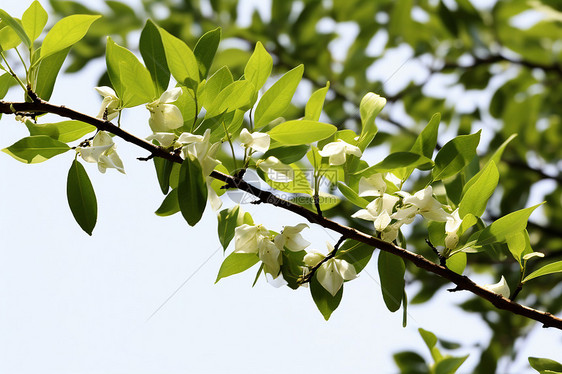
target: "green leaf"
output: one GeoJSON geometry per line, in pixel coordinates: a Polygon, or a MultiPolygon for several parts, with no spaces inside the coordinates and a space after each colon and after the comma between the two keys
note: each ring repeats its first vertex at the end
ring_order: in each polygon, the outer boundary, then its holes
{"type": "Polygon", "coordinates": [[[485,245],[493,243],[505,241],[507,237],[513,233],[520,232],[526,228],[528,220],[532,212],[539,206],[544,203],[540,203],[531,207],[519,210],[511,213],[498,219],[489,226],[482,230],[477,241],[477,245],[485,245]]]}
{"type": "Polygon", "coordinates": [[[45,58],[41,59],[38,66],[32,68],[37,70],[37,79],[33,82],[35,86],[35,91],[38,96],[44,100],[49,100],[52,94],[57,76],[69,52],[70,46],[45,58]]]}
{"type": "Polygon", "coordinates": [[[11,87],[16,84],[16,80],[12,77],[10,73],[6,73],[1,75],[0,76],[0,99],[4,98],[8,91],[10,87],[11,87]]]}
{"type": "Polygon", "coordinates": [[[456,253],[452,256],[446,259],[446,262],[447,268],[458,274],[462,274],[463,273],[467,263],[467,257],[466,253],[461,251],[456,253]]]}
{"type": "Polygon", "coordinates": [[[506,237],[507,246],[510,252],[518,263],[519,263],[521,268],[523,268],[523,256],[529,253],[533,253],[530,243],[530,239],[527,230],[522,230],[524,231],[516,232],[506,237]]]}
{"type": "Polygon", "coordinates": [[[353,265],[355,269],[357,274],[358,274],[363,270],[370,260],[374,251],[373,247],[363,243],[354,240],[348,239],[341,246],[337,253],[336,258],[344,260],[353,265]]]}
{"type": "Polygon", "coordinates": [[[190,226],[194,226],[201,218],[206,206],[208,192],[205,180],[203,176],[201,167],[197,159],[192,159],[188,157],[183,161],[180,170],[178,189],[178,200],[182,215],[190,226]]]}
{"type": "Polygon", "coordinates": [[[415,142],[410,151],[410,152],[417,153],[431,159],[436,146],[437,142],[438,129],[441,118],[441,113],[435,113],[432,117],[427,125],[417,138],[415,142]]]}
{"type": "Polygon", "coordinates": [[[0,8],[0,19],[13,29],[13,30],[19,37],[24,44],[29,48],[32,44],[32,43],[25,31],[22,25],[5,11],[0,8]]]}
{"type": "Polygon", "coordinates": [[[178,189],[172,189],[167,195],[160,206],[155,212],[156,215],[164,217],[165,216],[169,216],[175,214],[180,211],[178,196],[178,189]]]}
{"type": "Polygon", "coordinates": [[[244,212],[241,210],[239,205],[234,206],[236,207],[222,210],[218,215],[218,232],[219,240],[225,251],[234,237],[236,227],[237,227],[243,224],[244,212]]]}
{"type": "Polygon", "coordinates": [[[204,108],[208,109],[220,92],[232,83],[233,83],[233,77],[230,71],[226,65],[215,72],[207,81],[201,94],[200,95],[199,100],[201,104],[204,108]]]}
{"type": "Polygon", "coordinates": [[[309,284],[312,297],[317,307],[322,314],[326,321],[328,320],[333,312],[339,305],[341,301],[343,294],[343,285],[338,291],[334,297],[319,283],[315,274],[311,279],[309,284]]]}
{"type": "Polygon", "coordinates": [[[452,374],[456,373],[457,369],[463,364],[468,357],[468,355],[461,357],[445,357],[440,361],[436,363],[434,370],[434,374],[452,374]]]}
{"type": "Polygon", "coordinates": [[[170,183],[170,176],[173,168],[174,162],[158,157],[153,158],[159,185],[163,194],[167,194],[169,189],[170,183]]]}
{"type": "Polygon", "coordinates": [[[342,195],[346,198],[352,203],[357,206],[364,209],[369,203],[369,201],[360,196],[352,189],[346,185],[340,182],[338,182],[338,188],[342,195]]]}
{"type": "Polygon", "coordinates": [[[210,118],[221,115],[223,113],[231,112],[237,109],[248,110],[251,106],[254,94],[253,86],[250,82],[243,80],[235,81],[223,89],[214,99],[211,105],[207,106],[207,112],[205,118],[210,118]]]}
{"type": "Polygon", "coordinates": [[[100,15],[71,15],[62,19],[55,24],[48,33],[43,41],[41,49],[40,59],[43,59],[67,48],[73,45],[83,38],[93,22],[100,18],[100,15]]]}
{"type": "Polygon", "coordinates": [[[17,33],[10,27],[6,25],[2,22],[0,26],[4,26],[0,30],[0,51],[6,51],[10,49],[15,48],[21,44],[21,40],[17,33]]]}
{"type": "Polygon", "coordinates": [[[135,58],[134,63],[122,61],[119,64],[120,79],[124,89],[124,94],[122,98],[124,108],[133,107],[153,101],[155,98],[155,89],[149,71],[135,58]]]}
{"type": "Polygon", "coordinates": [[[405,269],[405,265],[402,259],[397,256],[381,250],[378,260],[378,268],[381,285],[381,289],[384,301],[388,309],[392,312],[397,311],[400,307],[403,295],[405,283],[404,279],[405,269]]]}
{"type": "Polygon", "coordinates": [[[437,342],[437,337],[433,333],[422,328],[419,328],[418,330],[427,347],[428,347],[430,351],[436,346],[437,342]]]}
{"type": "Polygon", "coordinates": [[[271,73],[273,64],[272,58],[263,46],[261,42],[257,41],[254,51],[244,69],[244,79],[249,81],[253,84],[256,91],[260,90],[266,82],[271,73]]]}
{"type": "Polygon", "coordinates": [[[46,135],[37,135],[33,136],[27,137],[18,141],[11,146],[2,150],[4,152],[8,154],[17,160],[29,164],[42,162],[57,155],[67,151],[71,148],[66,144],[52,138],[46,135]]]}
{"type": "Polygon", "coordinates": [[[325,87],[319,89],[312,94],[308,101],[306,105],[305,110],[304,120],[319,121],[323,107],[326,95],[328,91],[329,87],[329,81],[325,87]]]}
{"type": "Polygon", "coordinates": [[[529,357],[528,360],[532,368],[540,372],[548,370],[555,372],[562,372],[562,364],[556,361],[549,359],[545,358],[529,357]]]}
{"type": "Polygon", "coordinates": [[[88,235],[92,235],[92,232],[96,224],[97,218],[97,202],[94,190],[90,180],[83,166],[76,160],[74,160],[69,171],[67,181],[67,197],[70,209],[76,221],[80,226],[88,235]]]}
{"type": "Polygon", "coordinates": [[[361,170],[355,173],[367,177],[376,173],[389,172],[393,172],[397,169],[406,168],[415,168],[424,165],[433,165],[432,160],[420,154],[409,152],[396,152],[389,155],[382,161],[366,169],[361,170]]]}
{"type": "Polygon", "coordinates": [[[280,160],[283,163],[288,165],[296,162],[300,160],[305,156],[309,149],[309,145],[299,145],[295,146],[282,146],[274,148],[270,148],[261,158],[266,160],[269,156],[273,156],[280,160]]]}
{"type": "Polygon", "coordinates": [[[151,76],[149,72],[136,57],[134,54],[125,48],[118,45],[108,36],[106,48],[106,60],[109,77],[118,97],[123,101],[123,107],[132,107],[152,101],[155,97],[154,87],[151,76]]]}
{"type": "Polygon", "coordinates": [[[170,72],[177,82],[193,90],[197,89],[199,82],[199,67],[195,56],[193,52],[183,41],[172,35],[162,28],[159,28],[159,30],[164,48],[166,58],[170,72]]]}
{"type": "Polygon", "coordinates": [[[42,32],[46,24],[48,19],[48,15],[44,8],[40,5],[39,1],[35,0],[24,13],[22,17],[22,24],[25,31],[28,36],[32,42],[38,38],[42,32]]]}
{"type": "Polygon", "coordinates": [[[479,143],[481,130],[476,133],[469,135],[461,135],[446,143],[436,156],[435,161],[435,167],[433,170],[433,181],[447,178],[454,175],[470,162],[476,154],[476,149],[479,143]]]}
{"type": "Polygon", "coordinates": [[[495,164],[492,160],[481,173],[476,174],[473,178],[477,179],[474,181],[470,180],[471,185],[463,196],[459,205],[459,215],[461,218],[470,213],[477,217],[481,217],[486,208],[487,202],[495,190],[499,180],[499,173],[495,164]]]}
{"type": "Polygon", "coordinates": [[[296,145],[307,144],[324,139],[334,134],[337,130],[336,126],[329,124],[315,121],[305,120],[291,120],[278,125],[268,132],[271,138],[285,145],[296,145]]]}
{"type": "Polygon", "coordinates": [[[218,47],[220,42],[221,36],[221,28],[219,27],[215,29],[207,32],[201,36],[196,45],[193,51],[195,57],[198,63],[200,76],[200,80],[206,79],[210,70],[218,47]]]}
{"type": "Polygon", "coordinates": [[[384,107],[386,103],[386,99],[374,93],[370,92],[363,97],[360,103],[360,112],[362,127],[362,129],[358,143],[358,146],[363,152],[374,138],[378,130],[377,126],[375,124],[375,119],[376,117],[384,107]]]}
{"type": "MultiPolygon", "coordinates": [[[[265,92],[257,105],[254,118],[255,120],[255,128],[257,131],[275,119],[283,115],[283,114],[289,106],[293,96],[302,77],[304,70],[303,65],[300,65],[286,73],[265,92]]],[[[305,143],[296,143],[300,145],[305,143]]]]}
{"type": "Polygon", "coordinates": [[[72,142],[81,138],[85,135],[95,131],[95,127],[84,122],[71,120],[56,123],[40,124],[35,124],[32,120],[27,120],[25,124],[29,131],[31,136],[40,135],[46,135],[56,140],[58,140],[64,143],[72,142]]]}
{"type": "Polygon", "coordinates": [[[239,253],[233,252],[227,257],[226,257],[221,266],[215,282],[216,283],[221,279],[232,275],[240,273],[250,268],[259,262],[259,258],[257,254],[253,253],[239,253]]]}
{"type": "Polygon", "coordinates": [[[141,33],[139,44],[139,49],[144,62],[152,78],[156,91],[157,96],[161,95],[168,87],[170,79],[170,71],[169,71],[163,44],[157,26],[150,20],[148,20],[145,25],[141,33]]]}
{"type": "Polygon", "coordinates": [[[540,276],[556,273],[562,272],[562,261],[558,261],[558,262],[551,263],[544,266],[533,272],[527,276],[523,279],[522,283],[524,283],[532,279],[536,278],[540,276]]]}
{"type": "Polygon", "coordinates": [[[405,351],[394,354],[393,357],[394,361],[400,370],[400,373],[415,374],[426,374],[430,372],[427,364],[422,356],[415,352],[411,351],[405,351]]]}

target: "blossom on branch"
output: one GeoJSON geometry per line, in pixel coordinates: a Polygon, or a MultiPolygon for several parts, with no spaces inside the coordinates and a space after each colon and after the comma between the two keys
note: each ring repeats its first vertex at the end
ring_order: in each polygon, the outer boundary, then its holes
{"type": "Polygon", "coordinates": [[[505,276],[502,276],[499,282],[495,284],[491,284],[485,285],[482,287],[492,292],[500,295],[506,298],[509,298],[510,294],[510,290],[508,285],[504,277],[505,276]]]}
{"type": "Polygon", "coordinates": [[[189,133],[182,133],[178,138],[177,142],[182,145],[182,155],[184,159],[190,156],[198,160],[202,168],[205,177],[209,176],[214,169],[220,162],[215,158],[216,154],[220,147],[220,143],[210,144],[210,138],[211,132],[208,128],[203,135],[196,135],[189,133]]]}
{"type": "Polygon", "coordinates": [[[274,279],[277,278],[280,272],[280,266],[282,262],[281,251],[271,239],[271,233],[263,225],[253,226],[247,224],[243,224],[235,229],[235,248],[234,252],[239,253],[256,253],[263,263],[265,272],[270,274],[274,279]]]}
{"type": "Polygon", "coordinates": [[[300,233],[303,229],[309,227],[307,224],[301,223],[295,226],[285,226],[283,230],[280,234],[275,237],[274,241],[280,250],[287,249],[294,252],[302,251],[311,244],[311,243],[304,239],[300,233]]]}
{"type": "Polygon", "coordinates": [[[105,119],[109,121],[117,117],[120,110],[119,106],[120,104],[120,100],[117,95],[113,89],[107,86],[102,86],[100,87],[95,87],[95,89],[103,98],[100,110],[96,118],[101,119],[105,119]]]}
{"type": "MultiPolygon", "coordinates": [[[[335,296],[343,285],[344,280],[351,280],[357,277],[355,267],[345,260],[339,259],[333,257],[324,262],[316,271],[316,277],[320,284],[333,296],[335,296]]],[[[317,251],[312,249],[304,258],[304,262],[307,266],[312,267],[317,266],[326,257],[317,251]]],[[[328,242],[327,246],[330,253],[335,250],[332,244],[328,242]]]]}
{"type": "Polygon", "coordinates": [[[108,132],[104,131],[99,131],[93,139],[88,145],[83,145],[76,147],[76,151],[86,162],[98,164],[98,170],[104,174],[107,168],[114,168],[125,175],[122,161],[119,157],[115,150],[116,146],[108,132]]]}
{"type": "Polygon", "coordinates": [[[329,157],[329,163],[334,166],[341,165],[346,162],[346,155],[350,154],[359,157],[363,156],[361,150],[356,146],[354,146],[340,139],[339,138],[336,142],[332,142],[325,145],[322,150],[319,151],[319,154],[323,157],[329,157]]]}
{"type": "Polygon", "coordinates": [[[179,86],[168,90],[163,93],[160,98],[146,105],[146,107],[150,112],[149,124],[153,132],[157,133],[160,132],[170,132],[175,129],[181,127],[183,124],[183,118],[181,112],[177,106],[173,104],[179,98],[182,93],[182,89],[179,86]]]}
{"type": "Polygon", "coordinates": [[[258,152],[265,152],[269,149],[270,143],[270,136],[265,133],[256,132],[250,133],[245,127],[241,132],[239,136],[240,141],[242,146],[247,147],[245,148],[250,148],[258,152]]]}
{"type": "Polygon", "coordinates": [[[396,192],[403,197],[403,205],[411,205],[417,208],[417,213],[421,214],[424,218],[435,221],[445,222],[450,215],[443,210],[442,204],[433,197],[433,193],[432,186],[429,186],[424,189],[417,192],[413,195],[408,194],[407,192],[400,191],[396,192]]]}

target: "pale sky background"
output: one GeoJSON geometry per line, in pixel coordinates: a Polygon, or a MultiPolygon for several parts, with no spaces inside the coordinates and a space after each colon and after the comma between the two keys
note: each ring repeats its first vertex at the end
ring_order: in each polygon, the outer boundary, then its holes
{"type": "MultiPolygon", "coordinates": [[[[409,306],[409,325],[402,329],[401,312],[389,313],[382,300],[375,260],[370,263],[357,280],[346,284],[343,300],[328,322],[324,321],[313,302],[308,289],[273,288],[262,279],[251,289],[256,269],[214,283],[223,255],[216,233],[216,214],[208,207],[200,224],[190,229],[180,214],[162,219],[153,213],[164,198],[157,184],[152,164],[135,160],[146,153],[118,139],[118,151],[125,164],[126,176],[110,169],[106,174],[99,173],[96,165],[83,163],[93,183],[98,199],[98,223],[91,238],[74,221],[66,200],[66,178],[74,153],[68,152],[41,164],[25,165],[0,152],[0,361],[0,373],[33,373],[125,374],[162,373],[281,373],[292,371],[335,373],[396,373],[397,369],[392,359],[393,353],[410,348],[431,359],[417,331],[420,326],[450,340],[463,342],[466,346],[486,344],[490,332],[477,317],[461,312],[455,305],[467,299],[468,294],[439,291],[434,300],[421,306],[409,306]],[[186,285],[149,321],[149,316],[188,278],[186,285]]],[[[103,68],[98,60],[76,75],[63,75],[57,84],[51,102],[64,105],[93,115],[97,114],[101,100],[93,88],[103,68]]],[[[519,346],[519,362],[508,370],[512,373],[529,372],[526,358],[530,355],[560,359],[560,331],[543,329],[537,324],[524,346],[519,346]]],[[[263,206],[245,206],[256,222],[278,231],[285,225],[293,225],[303,221],[292,214],[263,206]]],[[[5,115],[0,122],[0,148],[6,147],[28,134],[24,126],[5,115]]],[[[123,128],[140,136],[148,136],[147,112],[142,108],[124,113],[123,128]]],[[[338,237],[317,226],[304,231],[313,248],[324,250],[326,240],[336,241],[338,237]]],[[[3,0],[0,7],[19,18],[30,1],[3,0]]],[[[478,356],[473,354],[460,372],[470,372],[478,356]]],[[[8,99],[21,100],[22,94],[12,89],[8,99]]],[[[459,350],[450,353],[460,356],[477,350],[459,350]]],[[[101,7],[102,1],[90,1],[92,8],[101,7]]],[[[488,283],[496,280],[477,276],[478,281],[488,283]]]]}

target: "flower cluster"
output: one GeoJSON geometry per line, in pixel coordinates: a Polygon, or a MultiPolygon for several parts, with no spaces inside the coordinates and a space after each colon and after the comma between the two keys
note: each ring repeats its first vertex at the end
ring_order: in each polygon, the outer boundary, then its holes
{"type": "Polygon", "coordinates": [[[403,191],[397,191],[393,194],[387,194],[388,183],[392,183],[393,176],[379,173],[360,179],[358,193],[360,197],[375,197],[365,208],[358,211],[351,217],[373,221],[375,230],[380,233],[381,239],[390,242],[394,241],[398,236],[399,230],[402,225],[411,223],[418,214],[431,221],[446,222],[445,228],[446,234],[445,244],[447,249],[452,249],[457,246],[459,239],[457,233],[463,220],[459,217],[458,209],[451,213],[446,212],[443,205],[433,197],[432,185],[416,192],[412,195],[403,191]]]}
{"type": "Polygon", "coordinates": [[[105,173],[107,168],[114,168],[124,174],[125,172],[123,167],[123,163],[116,152],[116,146],[112,138],[108,132],[103,131],[99,131],[91,141],[84,142],[76,148],[77,153],[87,162],[92,163],[97,163],[100,172],[105,173]]]}
{"type": "MultiPolygon", "coordinates": [[[[275,279],[279,277],[283,260],[282,252],[286,250],[293,252],[303,251],[311,244],[301,236],[301,232],[309,226],[303,223],[294,226],[285,226],[280,234],[272,233],[262,225],[253,225],[243,224],[235,229],[235,253],[256,253],[263,264],[264,271],[275,279]]],[[[344,280],[354,279],[357,275],[354,266],[342,259],[332,258],[325,260],[325,255],[315,250],[309,250],[304,257],[303,274],[307,274],[314,267],[323,262],[316,270],[316,275],[319,282],[331,295],[335,296],[342,286],[344,280]]],[[[327,242],[329,251],[335,250],[331,244],[327,242]]]]}

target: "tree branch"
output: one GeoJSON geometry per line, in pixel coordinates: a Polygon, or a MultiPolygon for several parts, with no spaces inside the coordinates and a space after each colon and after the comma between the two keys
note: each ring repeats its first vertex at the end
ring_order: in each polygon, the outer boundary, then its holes
{"type": "MultiPolygon", "coordinates": [[[[412,263],[419,268],[426,270],[450,281],[456,285],[456,289],[468,291],[492,303],[496,308],[501,309],[541,322],[544,327],[552,327],[562,330],[562,320],[549,313],[530,308],[514,302],[490,291],[476,284],[466,276],[460,275],[444,267],[434,263],[419,255],[382,240],[326,218],[312,211],[276,196],[271,192],[262,190],[235,176],[227,175],[217,171],[213,171],[210,176],[222,181],[229,185],[256,196],[260,201],[292,212],[311,222],[339,233],[343,238],[355,240],[398,256],[412,263]]],[[[110,122],[96,118],[62,106],[53,105],[40,99],[32,103],[22,102],[10,102],[0,101],[0,113],[7,114],[14,114],[18,112],[46,112],[51,113],[90,124],[101,130],[110,132],[126,141],[136,145],[146,150],[156,157],[160,157],[180,164],[184,161],[179,155],[170,153],[164,149],[152,144],[125,131],[110,122]]]]}

